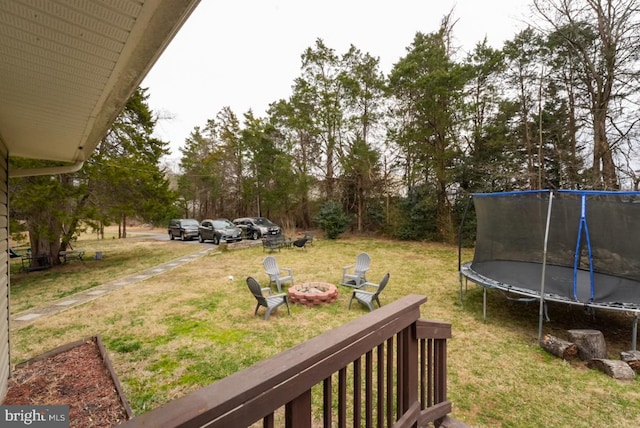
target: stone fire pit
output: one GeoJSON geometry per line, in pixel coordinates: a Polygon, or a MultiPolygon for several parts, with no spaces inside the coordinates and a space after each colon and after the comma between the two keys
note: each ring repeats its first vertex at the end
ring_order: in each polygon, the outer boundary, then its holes
{"type": "Polygon", "coordinates": [[[308,306],[312,306],[332,303],[336,301],[338,296],[338,291],[335,285],[329,283],[319,282],[309,282],[301,284],[295,285],[289,288],[288,291],[289,298],[291,303],[299,303],[308,306]]]}

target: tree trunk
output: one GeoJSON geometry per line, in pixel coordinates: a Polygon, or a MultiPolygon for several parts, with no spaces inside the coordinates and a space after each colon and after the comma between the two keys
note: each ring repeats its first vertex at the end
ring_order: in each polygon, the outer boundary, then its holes
{"type": "Polygon", "coordinates": [[[568,132],[570,143],[570,158],[568,168],[568,175],[571,188],[575,188],[579,183],[579,171],[577,142],[576,137],[578,130],[576,115],[576,104],[573,83],[573,79],[566,79],[565,84],[568,96],[568,120],[569,132],[568,132]]]}
{"type": "Polygon", "coordinates": [[[436,209],[437,215],[437,223],[438,231],[443,241],[450,243],[454,242],[453,223],[450,205],[446,192],[446,182],[442,181],[438,181],[437,198],[437,205],[436,209]]]}
{"type": "Polygon", "coordinates": [[[363,226],[364,206],[364,193],[362,184],[363,180],[361,176],[358,176],[357,181],[357,230],[360,234],[363,230],[363,226]]]}
{"type": "Polygon", "coordinates": [[[602,332],[596,330],[584,329],[568,330],[568,341],[575,343],[578,349],[578,356],[581,360],[586,361],[596,358],[602,359],[607,358],[606,344],[602,332]]]}
{"type": "MultiPolygon", "coordinates": [[[[48,256],[45,258],[34,258],[32,262],[35,263],[44,263],[48,258],[50,265],[59,265],[60,263],[58,256],[59,250],[60,252],[61,243],[59,239],[50,239],[49,236],[61,236],[62,232],[62,226],[52,217],[48,217],[49,224],[47,229],[47,234],[40,233],[39,229],[43,228],[42,224],[35,221],[35,224],[29,221],[27,225],[29,232],[31,252],[32,256],[48,256]]],[[[44,221],[44,219],[39,220],[44,221]]]]}
{"type": "Polygon", "coordinates": [[[541,346],[550,353],[565,360],[571,360],[576,358],[578,354],[578,349],[575,344],[553,336],[551,335],[545,335],[542,341],[541,346]]]}
{"type": "Polygon", "coordinates": [[[621,353],[621,360],[627,363],[636,373],[640,372],[640,351],[626,351],[621,353]]]}
{"type": "MultiPolygon", "coordinates": [[[[64,227],[61,228],[62,234],[60,240],[60,244],[59,251],[64,251],[68,249],[72,249],[71,242],[77,234],[78,228],[80,221],[79,217],[89,199],[89,194],[85,193],[78,201],[70,216],[71,220],[65,225],[68,229],[66,231],[64,227]]],[[[59,179],[68,186],[72,183],[73,177],[69,174],[62,174],[59,179]]]]}
{"type": "Polygon", "coordinates": [[[334,156],[335,142],[334,138],[330,135],[326,148],[326,167],[325,186],[325,190],[327,199],[333,199],[334,195],[334,156]]]}
{"type": "Polygon", "coordinates": [[[601,371],[615,379],[626,380],[631,380],[635,379],[635,373],[627,363],[619,360],[615,360],[595,358],[590,361],[588,365],[590,367],[601,371]]]}
{"type": "Polygon", "coordinates": [[[603,188],[607,190],[616,190],[619,188],[613,155],[611,149],[606,133],[606,109],[597,110],[593,115],[594,127],[594,161],[593,170],[594,188],[603,188]]]}

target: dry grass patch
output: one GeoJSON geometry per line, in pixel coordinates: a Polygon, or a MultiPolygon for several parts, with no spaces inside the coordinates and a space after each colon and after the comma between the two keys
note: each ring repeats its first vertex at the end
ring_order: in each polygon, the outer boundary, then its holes
{"type": "Polygon", "coordinates": [[[202,247],[178,242],[160,241],[141,238],[130,238],[123,240],[110,239],[100,240],[85,238],[75,243],[75,248],[82,248],[87,251],[83,261],[72,261],[46,270],[30,272],[21,271],[21,262],[19,258],[11,260],[11,310],[13,314],[47,303],[102,284],[143,270],[198,251],[202,247]],[[103,252],[103,260],[94,260],[95,251],[103,252]]]}

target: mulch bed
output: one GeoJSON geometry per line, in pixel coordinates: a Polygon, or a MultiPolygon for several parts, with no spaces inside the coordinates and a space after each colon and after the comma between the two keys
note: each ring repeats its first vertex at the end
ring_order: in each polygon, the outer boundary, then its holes
{"type": "Polygon", "coordinates": [[[99,337],[95,336],[62,347],[15,366],[9,381],[7,393],[3,405],[69,405],[69,413],[70,427],[111,427],[132,418],[131,409],[123,396],[119,382],[112,369],[99,337]]]}

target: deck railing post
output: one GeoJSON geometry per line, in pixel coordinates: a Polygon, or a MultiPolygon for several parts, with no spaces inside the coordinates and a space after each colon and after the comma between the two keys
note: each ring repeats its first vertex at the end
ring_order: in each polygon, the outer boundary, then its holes
{"type": "Polygon", "coordinates": [[[435,389],[436,387],[435,396],[435,404],[441,403],[447,400],[447,358],[446,354],[447,350],[447,343],[446,339],[437,339],[435,345],[435,354],[436,376],[435,389]]]}
{"type": "MultiPolygon", "coordinates": [[[[418,402],[419,371],[418,364],[418,355],[419,349],[415,322],[403,330],[402,335],[402,363],[403,367],[402,374],[402,413],[406,412],[418,402]]],[[[417,420],[413,426],[417,428],[417,420]]]]}
{"type": "Polygon", "coordinates": [[[311,428],[312,416],[311,401],[311,389],[309,389],[296,398],[285,405],[285,424],[286,428],[311,428]]]}
{"type": "Polygon", "coordinates": [[[451,338],[451,325],[440,321],[430,320],[418,320],[416,324],[416,334],[420,349],[419,365],[421,386],[419,397],[422,413],[418,424],[424,425],[430,422],[441,421],[451,410],[451,404],[447,399],[447,340],[451,338]]]}

